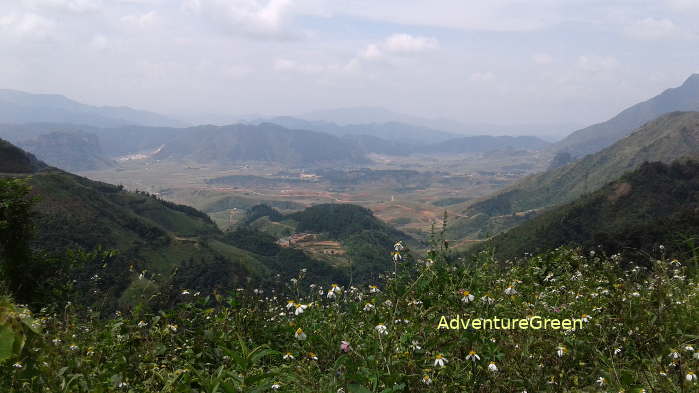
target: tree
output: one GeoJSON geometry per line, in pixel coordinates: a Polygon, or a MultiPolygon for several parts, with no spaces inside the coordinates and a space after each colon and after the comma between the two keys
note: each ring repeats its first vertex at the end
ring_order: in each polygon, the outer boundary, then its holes
{"type": "Polygon", "coordinates": [[[30,195],[31,188],[25,179],[9,178],[1,178],[0,183],[0,276],[5,282],[9,289],[20,302],[28,299],[35,284],[32,273],[32,254],[30,246],[30,241],[34,232],[32,208],[36,199],[30,195]]]}

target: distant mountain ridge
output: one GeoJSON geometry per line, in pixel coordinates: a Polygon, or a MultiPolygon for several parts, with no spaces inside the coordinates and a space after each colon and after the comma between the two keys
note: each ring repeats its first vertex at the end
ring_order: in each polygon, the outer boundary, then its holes
{"type": "Polygon", "coordinates": [[[662,93],[648,100],[632,106],[626,109],[608,121],[590,126],[574,132],[564,139],[551,146],[552,150],[569,152],[575,156],[581,156],[597,152],[611,145],[645,123],[655,119],[660,116],[674,111],[699,111],[699,74],[693,74],[679,87],[667,89],[662,93]]]}
{"type": "Polygon", "coordinates": [[[14,90],[0,89],[0,123],[37,123],[41,122],[77,124],[101,127],[113,127],[127,125],[162,126],[183,127],[186,123],[151,112],[124,107],[116,107],[104,106],[100,107],[83,104],[56,94],[35,94],[14,90]]]}
{"type": "Polygon", "coordinates": [[[349,163],[368,162],[364,155],[336,136],[313,131],[287,129],[275,124],[264,123],[259,125],[247,125],[241,124],[221,127],[215,126],[203,126],[187,129],[187,132],[166,143],[156,157],[160,159],[171,158],[186,158],[201,162],[220,162],[266,161],[283,163],[289,165],[301,165],[344,162],[349,163]]]}
{"type": "Polygon", "coordinates": [[[625,173],[636,169],[645,162],[655,162],[670,163],[681,157],[694,158],[699,157],[699,112],[673,112],[648,123],[630,135],[598,153],[592,154],[570,164],[525,178],[495,194],[472,204],[464,211],[465,217],[460,217],[453,222],[451,236],[460,238],[478,233],[482,236],[490,235],[510,228],[543,209],[571,202],[583,195],[597,190],[606,184],[617,179],[625,173]],[[489,233],[483,233],[483,228],[488,228],[489,233]]]}
{"type": "Polygon", "coordinates": [[[562,167],[528,177],[490,198],[473,205],[468,209],[474,212],[488,212],[492,214],[506,214],[556,205],[574,200],[582,194],[595,191],[605,184],[618,178],[626,172],[638,168],[643,162],[650,161],[669,163],[681,157],[690,157],[699,156],[699,112],[673,112],[645,125],[630,135],[604,150],[562,167]]]}
{"type": "Polygon", "coordinates": [[[114,161],[106,157],[103,153],[97,136],[93,134],[81,132],[51,132],[23,142],[19,144],[20,147],[31,152],[39,157],[48,164],[65,170],[74,171],[96,170],[112,167],[116,165],[114,161]]]}

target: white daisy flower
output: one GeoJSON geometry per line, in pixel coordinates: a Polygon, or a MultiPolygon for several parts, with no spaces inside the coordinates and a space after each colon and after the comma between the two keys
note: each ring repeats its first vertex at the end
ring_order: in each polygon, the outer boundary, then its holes
{"type": "Polygon", "coordinates": [[[366,303],[363,309],[363,311],[368,312],[372,311],[375,307],[372,303],[366,303]]]}
{"type": "Polygon", "coordinates": [[[307,336],[301,328],[299,328],[295,331],[295,335],[294,333],[296,339],[301,341],[306,339],[307,337],[307,336]]]}
{"type": "Polygon", "coordinates": [[[470,360],[474,362],[478,361],[480,360],[480,356],[473,350],[470,350],[467,356],[466,355],[466,360],[470,360]]]}
{"type": "Polygon", "coordinates": [[[278,390],[281,386],[282,385],[278,382],[276,382],[271,385],[271,389],[276,390],[278,390]]]}
{"type": "Polygon", "coordinates": [[[564,346],[558,346],[556,352],[557,356],[559,357],[563,357],[568,351],[566,347],[564,346]]]}
{"type": "Polygon", "coordinates": [[[308,306],[307,305],[299,304],[295,304],[295,309],[294,313],[295,315],[299,315],[303,313],[306,308],[308,308],[308,306]]]}
{"type": "Polygon", "coordinates": [[[516,289],[513,286],[509,285],[504,291],[505,294],[509,296],[512,296],[517,294],[518,293],[516,289]]]}
{"type": "Polygon", "coordinates": [[[295,358],[292,353],[288,352],[287,352],[283,355],[283,359],[286,360],[291,360],[295,359],[295,358]]]}
{"type": "Polygon", "coordinates": [[[445,367],[448,362],[448,360],[441,354],[437,354],[435,357],[434,366],[437,367],[445,367]]]}
{"type": "Polygon", "coordinates": [[[424,375],[422,378],[422,383],[426,385],[430,385],[432,382],[431,378],[427,375],[424,375]]]}
{"type": "Polygon", "coordinates": [[[475,298],[475,297],[471,292],[467,290],[463,290],[462,292],[461,290],[462,297],[461,301],[465,303],[469,303],[473,301],[475,298]]]}
{"type": "Polygon", "coordinates": [[[697,381],[697,375],[692,371],[688,371],[686,375],[685,379],[690,382],[694,382],[697,381]]]}
{"type": "Polygon", "coordinates": [[[596,382],[600,387],[605,385],[606,383],[606,379],[604,377],[600,376],[596,381],[596,382]]]}
{"type": "Polygon", "coordinates": [[[379,335],[386,335],[387,333],[387,328],[385,325],[381,324],[380,324],[375,327],[375,329],[379,335]]]}
{"type": "Polygon", "coordinates": [[[369,288],[369,292],[372,293],[376,293],[381,292],[377,285],[370,285],[369,288]]]}
{"type": "Polygon", "coordinates": [[[497,372],[498,370],[498,369],[495,363],[491,361],[488,366],[488,370],[492,372],[497,372]]]}

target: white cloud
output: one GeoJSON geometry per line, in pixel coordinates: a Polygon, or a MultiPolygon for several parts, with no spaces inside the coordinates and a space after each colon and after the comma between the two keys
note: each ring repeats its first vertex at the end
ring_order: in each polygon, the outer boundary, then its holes
{"type": "Polygon", "coordinates": [[[547,65],[552,63],[554,58],[550,55],[546,53],[537,53],[532,56],[532,60],[537,64],[542,65],[547,65]]]}
{"type": "Polygon", "coordinates": [[[141,14],[136,14],[128,15],[121,17],[121,21],[131,27],[143,29],[150,28],[156,26],[159,22],[159,17],[156,11],[152,10],[141,14]]]}
{"type": "Polygon", "coordinates": [[[278,39],[287,39],[294,38],[299,35],[292,31],[288,23],[292,16],[294,0],[185,0],[182,4],[182,9],[203,16],[229,32],[257,38],[278,39]]]}
{"type": "Polygon", "coordinates": [[[0,36],[5,35],[18,38],[28,38],[41,39],[50,37],[52,32],[56,25],[54,21],[40,15],[33,13],[11,13],[4,15],[0,15],[0,36]]]}
{"type": "Polygon", "coordinates": [[[496,78],[495,74],[489,71],[485,71],[487,72],[476,72],[471,74],[469,78],[470,81],[475,82],[488,82],[492,81],[496,78]]]}
{"type": "Polygon", "coordinates": [[[96,34],[91,38],[90,42],[90,46],[95,49],[99,50],[103,50],[108,48],[109,46],[109,41],[105,36],[100,34],[96,34]]]}
{"type": "Polygon", "coordinates": [[[627,36],[639,39],[659,39],[680,38],[687,35],[670,19],[644,18],[634,22],[625,27],[624,31],[627,36]]]}
{"type": "Polygon", "coordinates": [[[38,9],[53,9],[78,13],[90,12],[99,10],[102,4],[102,0],[21,0],[21,3],[26,7],[37,10],[38,9]]]}
{"type": "Polygon", "coordinates": [[[586,72],[594,74],[610,71],[615,69],[619,66],[619,62],[615,57],[611,56],[605,56],[585,55],[578,57],[578,68],[586,72]]]}
{"type": "Polygon", "coordinates": [[[379,43],[374,43],[370,44],[361,52],[360,57],[367,60],[376,60],[384,57],[388,55],[410,55],[431,50],[438,48],[439,44],[435,38],[419,36],[414,36],[404,33],[399,34],[394,34],[388,37],[383,41],[379,43]]]}
{"type": "Polygon", "coordinates": [[[385,50],[392,53],[415,53],[437,48],[439,43],[436,39],[427,37],[413,36],[406,34],[394,34],[386,39],[384,46],[385,50]]]}

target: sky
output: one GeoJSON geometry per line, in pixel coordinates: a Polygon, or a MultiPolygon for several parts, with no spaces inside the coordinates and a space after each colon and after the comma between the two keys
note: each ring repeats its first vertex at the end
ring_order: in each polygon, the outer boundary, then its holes
{"type": "Polygon", "coordinates": [[[699,0],[688,0],[162,0],[0,0],[0,87],[39,93],[56,93],[93,105],[124,105],[183,117],[203,114],[242,115],[296,115],[318,110],[343,107],[373,106],[421,117],[451,119],[466,123],[519,124],[590,124],[610,118],[624,108],[682,83],[689,75],[699,71],[699,0]]]}

